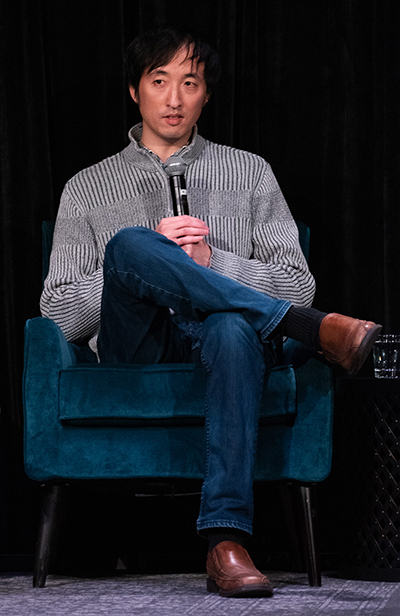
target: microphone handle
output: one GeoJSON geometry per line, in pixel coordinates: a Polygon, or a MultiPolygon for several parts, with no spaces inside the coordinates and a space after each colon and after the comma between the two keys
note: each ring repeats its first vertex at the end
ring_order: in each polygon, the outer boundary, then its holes
{"type": "Polygon", "coordinates": [[[186,185],[185,180],[183,175],[171,175],[170,178],[170,185],[172,198],[173,202],[173,206],[174,216],[189,215],[189,211],[188,206],[186,185]]]}

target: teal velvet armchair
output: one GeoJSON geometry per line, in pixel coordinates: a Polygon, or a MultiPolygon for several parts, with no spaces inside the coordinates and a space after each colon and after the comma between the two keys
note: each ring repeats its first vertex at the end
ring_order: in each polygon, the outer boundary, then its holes
{"type": "MultiPolygon", "coordinates": [[[[40,317],[28,321],[25,328],[25,349],[23,390],[24,406],[24,458],[26,473],[33,479],[45,484],[34,570],[34,586],[44,587],[50,561],[61,493],[65,484],[73,481],[126,479],[166,482],[183,479],[201,479],[203,472],[203,438],[205,375],[202,369],[191,364],[138,365],[97,364],[89,349],[68,343],[60,329],[53,321],[40,317]]],[[[326,478],[331,467],[333,397],[332,376],[330,368],[315,359],[311,359],[299,368],[280,366],[273,370],[265,390],[261,408],[255,480],[290,482],[300,505],[297,515],[301,518],[303,532],[301,542],[311,585],[320,585],[321,581],[314,513],[312,486],[326,478]]],[[[44,261],[42,274],[46,275],[53,225],[45,223],[43,230],[44,261]]],[[[299,222],[300,237],[304,253],[308,255],[309,230],[299,222]]]]}

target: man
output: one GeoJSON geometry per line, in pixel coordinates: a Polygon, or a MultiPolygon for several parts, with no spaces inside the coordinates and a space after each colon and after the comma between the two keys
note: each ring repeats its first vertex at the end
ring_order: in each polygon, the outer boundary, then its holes
{"type": "Polygon", "coordinates": [[[373,323],[334,314],[324,314],[310,307],[314,296],[314,282],[299,245],[296,226],[269,165],[258,156],[204,140],[198,135],[196,123],[218,77],[219,67],[214,50],[194,36],[168,29],[148,32],[136,38],[126,52],[130,94],[139,107],[143,122],[130,130],[130,143],[123,151],[78,174],[67,183],[61,199],[48,278],[41,299],[42,314],[57,321],[69,341],[88,341],[100,361],[143,363],[172,362],[202,362],[207,375],[206,418],[206,456],[198,532],[209,539],[207,590],[227,596],[272,596],[272,585],[255,567],[242,543],[252,532],[253,509],[252,482],[257,433],[258,409],[262,386],[279,354],[276,340],[289,336],[354,374],[360,368],[381,328],[373,323]],[[169,179],[166,169],[176,159],[185,167],[190,215],[173,216],[169,179]]]}

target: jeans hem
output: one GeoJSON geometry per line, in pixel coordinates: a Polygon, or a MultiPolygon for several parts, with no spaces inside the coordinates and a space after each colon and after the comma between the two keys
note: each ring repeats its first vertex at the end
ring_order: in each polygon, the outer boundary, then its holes
{"type": "Polygon", "coordinates": [[[252,525],[245,524],[231,520],[214,520],[216,521],[204,522],[197,522],[197,531],[200,536],[202,531],[212,528],[229,528],[243,531],[247,533],[251,536],[253,533],[253,529],[252,525]]]}
{"type": "Polygon", "coordinates": [[[275,329],[291,307],[293,305],[289,302],[286,302],[281,308],[278,313],[273,318],[269,324],[260,332],[260,337],[263,342],[266,342],[268,337],[275,329]]]}

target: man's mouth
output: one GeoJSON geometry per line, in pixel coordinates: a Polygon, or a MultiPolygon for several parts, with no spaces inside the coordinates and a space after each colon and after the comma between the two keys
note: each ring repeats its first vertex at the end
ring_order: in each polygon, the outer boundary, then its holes
{"type": "Polygon", "coordinates": [[[176,125],[178,124],[182,121],[183,117],[182,115],[174,114],[170,114],[165,116],[164,117],[164,118],[168,124],[172,125],[176,125]]]}

